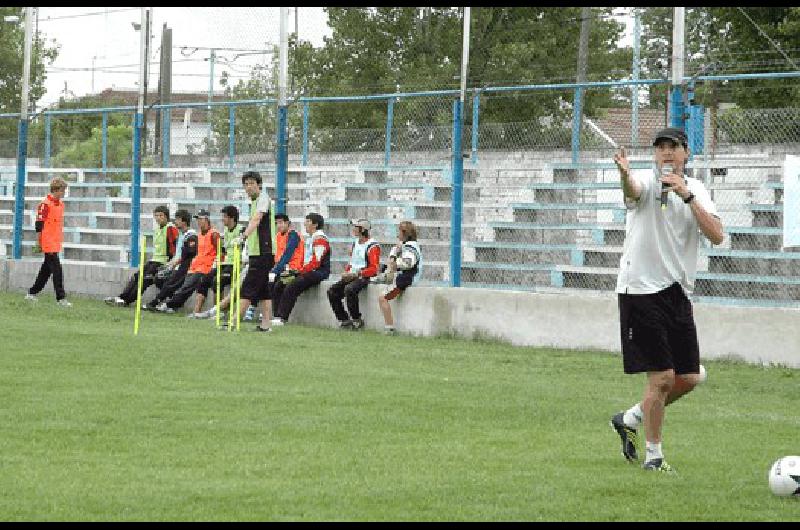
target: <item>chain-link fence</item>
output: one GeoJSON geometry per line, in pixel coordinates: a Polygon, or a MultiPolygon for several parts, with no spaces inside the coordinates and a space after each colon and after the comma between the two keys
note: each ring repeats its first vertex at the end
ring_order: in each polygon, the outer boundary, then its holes
{"type": "MultiPolygon", "coordinates": [[[[606,8],[472,8],[469,70],[462,123],[463,198],[454,201],[454,104],[459,97],[462,9],[450,8],[292,8],[289,15],[287,212],[297,225],[311,210],[324,214],[334,247],[334,262],[344,265],[349,239],[348,219],[364,216],[373,222],[373,235],[389,250],[399,220],[413,220],[418,226],[425,263],[423,280],[447,284],[454,281],[453,246],[460,247],[462,285],[534,290],[612,290],[624,235],[624,210],[611,155],[622,145],[640,165],[648,164],[653,133],[669,123],[669,10],[650,8],[621,12],[606,8]],[[635,14],[640,18],[640,50],[623,43],[635,14]],[[582,53],[578,36],[588,12],[592,32],[582,53]],[[460,239],[453,229],[460,211],[460,239]],[[586,68],[575,73],[583,52],[586,68]]],[[[153,205],[166,201],[171,208],[209,209],[216,220],[223,204],[245,205],[238,175],[245,169],[260,170],[271,197],[278,192],[279,8],[155,8],[151,17],[143,148],[142,222],[148,222],[153,205]]],[[[781,158],[800,147],[797,74],[757,53],[697,47],[694,26],[710,28],[725,20],[743,36],[746,28],[733,9],[692,8],[683,102],[693,151],[692,171],[711,189],[728,231],[722,246],[703,249],[696,295],[708,299],[787,303],[797,302],[795,255],[779,247],[782,218],[781,158]],[[747,64],[746,75],[727,75],[733,65],[747,64]]],[[[70,179],[68,256],[74,259],[124,261],[130,227],[133,118],[137,96],[140,8],[107,9],[101,15],[40,7],[36,47],[44,53],[72,18],[84,34],[103,35],[84,48],[64,39],[58,60],[47,67],[48,78],[68,83],[54,92],[41,83],[27,137],[26,220],[50,176],[58,172],[70,179]]],[[[12,236],[19,100],[4,99],[0,111],[0,235],[6,248],[12,236]]]]}

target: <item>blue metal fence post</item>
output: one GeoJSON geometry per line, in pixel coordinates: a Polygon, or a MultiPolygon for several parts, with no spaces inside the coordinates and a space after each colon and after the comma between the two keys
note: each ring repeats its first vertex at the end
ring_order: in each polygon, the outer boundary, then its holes
{"type": "Polygon", "coordinates": [[[303,108],[303,120],[302,143],[302,165],[307,167],[308,161],[308,137],[309,115],[309,103],[304,101],[303,108]]]}
{"type": "Polygon", "coordinates": [[[132,176],[131,199],[131,248],[130,263],[131,267],[138,267],[139,263],[140,246],[140,228],[141,188],[141,132],[143,124],[143,114],[137,111],[134,116],[133,147],[133,161],[132,176]]]}
{"type": "Polygon", "coordinates": [[[276,133],[277,137],[276,170],[275,199],[275,209],[276,213],[286,213],[286,208],[287,196],[286,187],[288,159],[288,106],[284,105],[278,105],[278,125],[276,133]]]}
{"type": "Polygon", "coordinates": [[[19,120],[18,128],[17,176],[15,194],[14,233],[12,249],[14,260],[22,259],[21,251],[23,227],[24,207],[24,196],[26,177],[27,140],[28,132],[28,122],[27,117],[19,120]]]}
{"type": "Polygon", "coordinates": [[[170,113],[171,109],[167,108],[162,110],[161,114],[162,118],[162,125],[161,129],[162,133],[162,167],[169,167],[170,153],[171,118],[170,113]]]}
{"type": "Polygon", "coordinates": [[[684,106],[682,90],[680,86],[674,86],[672,89],[670,101],[670,127],[685,129],[685,119],[684,114],[685,110],[684,106]]]}
{"type": "Polygon", "coordinates": [[[107,157],[108,137],[108,113],[103,111],[102,116],[102,170],[105,175],[107,171],[107,165],[108,161],[107,157]]]}
{"type": "Polygon", "coordinates": [[[571,147],[572,147],[572,162],[577,163],[579,158],[580,146],[580,136],[581,124],[582,110],[583,86],[575,87],[575,90],[573,108],[573,121],[571,147]]]}
{"type": "Polygon", "coordinates": [[[387,117],[385,135],[385,150],[384,165],[387,166],[390,164],[393,121],[394,106],[395,98],[388,98],[387,117]]]}
{"type": "Polygon", "coordinates": [[[51,163],[51,116],[45,113],[44,118],[45,134],[44,157],[44,166],[49,168],[51,163]]]}
{"type": "Polygon", "coordinates": [[[473,98],[472,132],[471,145],[471,157],[473,166],[477,165],[478,161],[478,153],[479,121],[480,89],[476,89],[473,98]]]}
{"type": "Polygon", "coordinates": [[[229,170],[232,174],[234,170],[235,158],[235,105],[229,105],[229,170]]]}
{"type": "Polygon", "coordinates": [[[454,101],[453,108],[452,166],[451,223],[450,266],[450,287],[459,287],[461,283],[461,238],[463,178],[462,127],[462,101],[458,98],[454,101]]]}

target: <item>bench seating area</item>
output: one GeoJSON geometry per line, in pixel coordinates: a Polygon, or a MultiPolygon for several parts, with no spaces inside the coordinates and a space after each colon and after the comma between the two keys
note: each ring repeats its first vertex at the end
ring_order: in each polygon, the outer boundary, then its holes
{"type": "MultiPolygon", "coordinates": [[[[564,163],[528,169],[465,169],[462,220],[462,285],[469,286],[542,291],[580,290],[585,292],[614,290],[625,233],[625,209],[613,165],[598,162],[579,171],[564,163]]],[[[424,258],[423,282],[445,286],[450,278],[451,178],[449,166],[417,166],[399,167],[339,166],[335,167],[290,167],[287,173],[288,212],[295,228],[301,230],[306,213],[317,211],[324,216],[333,251],[333,275],[340,273],[348,259],[351,218],[367,217],[372,223],[372,237],[378,240],[385,255],[395,243],[397,223],[406,218],[415,221],[424,258]]],[[[736,211],[721,211],[727,235],[721,247],[701,247],[695,295],[697,299],[725,303],[800,305],[800,252],[782,249],[783,186],[777,165],[761,162],[759,182],[737,179],[737,173],[705,168],[712,195],[740,193],[751,201],[736,205],[736,211]]],[[[130,175],[122,170],[31,169],[26,186],[23,256],[32,256],[34,209],[47,190],[49,178],[58,173],[71,182],[66,201],[64,259],[81,261],[122,262],[129,261],[131,192],[130,175]]],[[[241,187],[242,168],[177,168],[166,170],[145,168],[141,190],[141,228],[146,234],[152,230],[152,209],[159,204],[193,213],[202,208],[209,210],[216,228],[221,228],[221,207],[232,203],[246,213],[249,201],[241,187]]],[[[4,171],[0,173],[0,253],[11,254],[14,208],[14,172],[4,171]]],[[[263,175],[265,192],[275,197],[275,166],[253,167],[263,175]]]]}

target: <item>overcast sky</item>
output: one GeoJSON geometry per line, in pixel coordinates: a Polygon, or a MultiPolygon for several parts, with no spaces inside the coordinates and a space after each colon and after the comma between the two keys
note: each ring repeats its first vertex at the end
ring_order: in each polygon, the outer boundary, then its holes
{"type": "MultiPolygon", "coordinates": [[[[236,48],[244,51],[218,50],[214,71],[214,90],[221,90],[219,82],[221,72],[226,71],[233,77],[245,78],[254,64],[272,59],[261,51],[279,42],[279,7],[153,7],[150,77],[147,85],[154,88],[158,81],[161,35],[164,22],[172,29],[173,91],[208,92],[210,68],[208,48],[236,48]]],[[[109,88],[135,88],[138,84],[139,43],[140,35],[131,24],[141,22],[140,8],[106,7],[40,7],[37,27],[41,36],[49,41],[54,38],[60,47],[58,58],[48,69],[45,95],[39,103],[39,107],[49,105],[65,94],[79,96],[109,88]]],[[[331,35],[322,7],[301,7],[298,11],[297,24],[300,38],[321,46],[324,35],[331,35]]],[[[290,8],[288,32],[293,32],[295,27],[295,8],[290,8]]]]}
{"type": "MultiPolygon", "coordinates": [[[[172,29],[173,49],[173,70],[172,87],[174,92],[190,91],[208,93],[210,75],[209,48],[235,48],[248,51],[218,50],[214,71],[214,90],[221,90],[219,83],[221,72],[226,71],[234,80],[248,77],[252,65],[269,61],[270,57],[255,50],[263,50],[279,42],[279,7],[153,7],[151,64],[148,87],[155,87],[158,81],[161,35],[164,22],[172,29]]],[[[44,107],[56,102],[60,96],[81,96],[91,93],[98,93],[107,88],[134,89],[138,86],[139,34],[132,25],[141,21],[140,8],[108,7],[39,7],[38,29],[41,36],[49,41],[55,39],[60,47],[58,58],[48,69],[45,95],[37,106],[44,107]]],[[[296,19],[300,38],[321,46],[325,35],[331,35],[322,7],[290,8],[288,32],[294,32],[296,19]]],[[[632,18],[624,17],[627,29],[623,44],[631,44],[632,18]]]]}

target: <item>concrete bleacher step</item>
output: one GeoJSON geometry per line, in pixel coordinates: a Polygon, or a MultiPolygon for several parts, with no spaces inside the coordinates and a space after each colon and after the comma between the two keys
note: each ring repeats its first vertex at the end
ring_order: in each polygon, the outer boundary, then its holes
{"type": "Polygon", "coordinates": [[[473,262],[462,264],[461,271],[462,282],[487,284],[500,284],[510,286],[550,286],[552,282],[551,274],[552,266],[532,264],[528,265],[516,264],[504,264],[473,262]]]}
{"type": "Polygon", "coordinates": [[[598,244],[620,245],[624,242],[625,232],[624,223],[587,223],[553,224],[513,222],[490,222],[489,226],[494,231],[495,241],[546,244],[560,244],[584,242],[588,240],[598,244]]]}
{"type": "MultiPolygon", "coordinates": [[[[95,214],[94,220],[96,229],[125,229],[130,230],[131,226],[131,218],[130,213],[110,213],[103,212],[95,214]]],[[[153,222],[152,210],[143,208],[140,218],[140,227],[151,227],[153,222]]]]}
{"type": "Polygon", "coordinates": [[[613,222],[624,222],[626,209],[621,202],[605,203],[591,202],[587,203],[513,203],[509,206],[512,208],[514,221],[526,223],[559,224],[573,224],[579,221],[581,212],[588,212],[588,214],[596,217],[598,221],[613,222]]]}
{"type": "Polygon", "coordinates": [[[718,273],[728,273],[770,276],[800,276],[800,252],[785,252],[745,250],[713,249],[705,249],[704,254],[708,256],[708,271],[718,273]]]}
{"type": "Polygon", "coordinates": [[[725,227],[724,231],[730,236],[730,249],[735,250],[781,251],[782,247],[782,239],[783,232],[781,228],[773,227],[725,227]]]}
{"type": "Polygon", "coordinates": [[[751,204],[749,208],[753,216],[752,226],[775,227],[781,227],[783,222],[783,204],[751,204]]]}
{"type": "Polygon", "coordinates": [[[735,274],[722,274],[706,273],[699,275],[695,285],[695,295],[699,296],[753,299],[786,300],[800,300],[800,277],[739,275],[735,274]]]}
{"type": "Polygon", "coordinates": [[[490,242],[469,242],[465,246],[475,248],[475,260],[481,262],[511,264],[542,264],[579,263],[582,258],[576,257],[581,253],[572,245],[542,245],[518,243],[490,242]]]}

